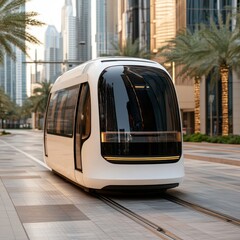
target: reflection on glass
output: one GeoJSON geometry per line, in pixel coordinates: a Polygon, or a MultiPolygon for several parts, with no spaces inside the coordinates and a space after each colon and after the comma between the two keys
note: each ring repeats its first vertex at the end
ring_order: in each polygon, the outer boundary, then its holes
{"type": "Polygon", "coordinates": [[[165,72],[157,68],[138,66],[116,66],[105,69],[99,80],[99,99],[100,117],[101,139],[101,147],[102,155],[108,160],[114,161],[114,159],[126,161],[136,161],[148,158],[152,161],[165,160],[169,160],[169,155],[173,161],[179,160],[181,153],[181,135],[179,113],[175,92],[171,80],[165,72]]]}

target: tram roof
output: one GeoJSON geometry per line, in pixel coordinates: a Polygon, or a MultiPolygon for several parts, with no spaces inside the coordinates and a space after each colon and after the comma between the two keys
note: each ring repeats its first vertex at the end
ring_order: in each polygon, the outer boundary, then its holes
{"type": "Polygon", "coordinates": [[[149,65],[158,67],[162,66],[158,63],[154,61],[146,59],[130,57],[121,57],[123,56],[117,57],[118,56],[114,57],[101,57],[91,60],[87,61],[64,73],[56,80],[53,86],[52,91],[55,91],[62,88],[70,86],[75,84],[79,83],[79,77],[87,75],[88,71],[91,67],[94,67],[94,72],[97,72],[99,68],[102,72],[102,68],[112,65],[120,64],[149,65]],[[67,84],[68,81],[69,83],[69,79],[71,79],[71,83],[67,84]]]}

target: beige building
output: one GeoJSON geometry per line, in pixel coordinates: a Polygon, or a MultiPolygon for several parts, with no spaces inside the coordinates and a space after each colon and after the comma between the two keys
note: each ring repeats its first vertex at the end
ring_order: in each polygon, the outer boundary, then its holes
{"type": "MultiPolygon", "coordinates": [[[[175,37],[178,31],[186,26],[186,2],[184,1],[168,0],[164,1],[158,0],[151,0],[151,10],[150,14],[151,24],[150,36],[151,42],[150,52],[157,53],[159,48],[163,47],[166,43],[166,42],[175,37]]],[[[187,133],[192,133],[194,130],[194,94],[193,81],[190,79],[183,79],[177,76],[178,70],[173,63],[164,63],[165,67],[167,68],[171,75],[176,88],[180,106],[182,118],[183,126],[183,131],[187,133]]],[[[162,62],[161,60],[156,58],[157,61],[162,62]]]]}
{"type": "MultiPolygon", "coordinates": [[[[145,41],[145,45],[150,52],[157,55],[159,50],[166,42],[175,37],[177,33],[180,29],[188,27],[193,28],[195,22],[208,21],[206,15],[212,16],[216,15],[219,11],[225,11],[225,3],[215,0],[207,2],[192,0],[164,0],[136,1],[120,0],[118,2],[119,9],[118,16],[118,31],[120,43],[124,45],[127,38],[138,34],[139,39],[143,42],[143,35],[147,34],[149,41],[145,41]],[[138,23],[134,25],[127,21],[134,21],[138,23]]],[[[216,86],[212,94],[208,79],[203,78],[200,82],[200,132],[210,134],[215,128],[216,122],[218,126],[215,134],[221,134],[221,123],[222,119],[221,108],[221,91],[219,94],[221,87],[216,86]]],[[[183,129],[186,133],[194,133],[194,108],[195,110],[193,80],[184,78],[178,76],[179,69],[175,67],[175,63],[163,63],[171,75],[176,88],[181,110],[183,129]]],[[[237,74],[233,72],[230,77],[229,88],[229,133],[240,135],[240,113],[239,109],[240,95],[240,80],[237,74]]],[[[159,58],[155,57],[154,60],[162,62],[159,58]]]]}

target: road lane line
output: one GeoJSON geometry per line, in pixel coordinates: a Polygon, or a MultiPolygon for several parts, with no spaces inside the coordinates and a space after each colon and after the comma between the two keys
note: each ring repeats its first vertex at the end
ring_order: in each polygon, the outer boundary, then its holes
{"type": "Polygon", "coordinates": [[[29,154],[25,152],[10,144],[6,142],[1,139],[0,140],[0,141],[4,143],[6,145],[23,154],[37,163],[46,168],[49,170],[50,170],[52,169],[48,167],[45,163],[29,154]]]}

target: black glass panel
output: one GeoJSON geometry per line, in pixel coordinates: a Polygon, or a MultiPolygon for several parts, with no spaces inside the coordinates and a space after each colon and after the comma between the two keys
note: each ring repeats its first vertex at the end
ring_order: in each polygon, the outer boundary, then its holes
{"type": "Polygon", "coordinates": [[[116,66],[105,69],[99,80],[99,107],[100,113],[101,147],[102,155],[107,159],[109,156],[114,157],[155,157],[178,156],[177,161],[181,154],[181,132],[179,116],[179,111],[177,103],[175,91],[171,80],[165,72],[157,68],[153,68],[140,66],[116,66]]]}

